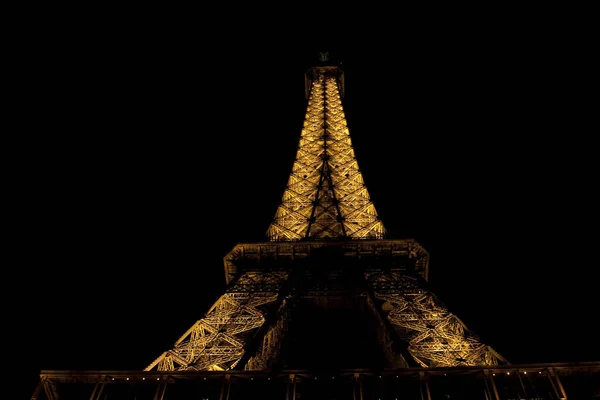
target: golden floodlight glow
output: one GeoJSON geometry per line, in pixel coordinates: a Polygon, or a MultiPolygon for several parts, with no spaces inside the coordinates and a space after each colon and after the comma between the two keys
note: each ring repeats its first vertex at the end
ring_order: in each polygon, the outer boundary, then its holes
{"type": "Polygon", "coordinates": [[[231,286],[224,295],[219,298],[202,319],[198,320],[175,344],[174,348],[163,353],[144,370],[177,371],[223,371],[232,369],[245,353],[245,344],[256,330],[262,326],[265,321],[261,308],[274,302],[283,283],[287,278],[287,272],[273,272],[269,273],[247,272],[240,277],[235,285],[231,286]],[[242,292],[241,287],[247,288],[252,287],[260,288],[268,286],[269,290],[253,290],[242,292]]]}
{"type": "Polygon", "coordinates": [[[326,241],[335,250],[340,242],[344,257],[361,257],[365,260],[382,255],[408,257],[415,275],[399,269],[370,268],[361,272],[360,279],[369,286],[382,318],[387,320],[414,363],[423,367],[443,367],[496,365],[507,362],[489,346],[483,343],[423,285],[421,277],[427,280],[427,252],[412,240],[397,242],[384,239],[386,231],[370,198],[355,156],[341,100],[343,93],[343,72],[337,66],[311,67],[306,76],[308,102],[295,160],[281,201],[267,230],[268,243],[236,247],[225,263],[228,288],[203,317],[195,322],[175,343],[173,348],[164,352],[144,370],[175,371],[228,371],[236,368],[252,371],[265,371],[280,356],[288,326],[288,302],[280,295],[295,270],[273,266],[293,260],[310,260],[313,247],[318,250],[326,241]],[[269,311],[281,316],[264,327],[269,311]],[[268,269],[254,268],[264,262],[268,269]]]}
{"type": "Polygon", "coordinates": [[[417,363],[423,367],[493,365],[499,365],[506,360],[489,346],[480,342],[477,336],[466,328],[462,321],[458,317],[447,310],[441,301],[431,292],[420,286],[419,279],[399,272],[378,272],[365,273],[369,286],[373,289],[374,297],[384,302],[384,308],[390,310],[387,314],[387,319],[396,329],[398,333],[408,344],[408,351],[417,363]],[[395,291],[379,290],[390,286],[399,288],[395,291]]]}
{"type": "Polygon", "coordinates": [[[385,233],[385,228],[379,219],[364,182],[353,149],[340,95],[340,82],[341,70],[336,67],[311,68],[310,77],[311,82],[305,117],[295,161],[280,204],[277,209],[274,219],[267,231],[267,237],[273,241],[288,241],[306,239],[333,239],[337,238],[358,239],[382,239],[385,233]]]}

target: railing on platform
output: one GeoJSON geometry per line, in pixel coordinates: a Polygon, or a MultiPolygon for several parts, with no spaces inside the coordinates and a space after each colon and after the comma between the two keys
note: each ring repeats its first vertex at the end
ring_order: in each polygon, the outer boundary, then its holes
{"type": "Polygon", "coordinates": [[[311,371],[293,370],[271,371],[173,371],[169,372],[151,371],[41,371],[39,383],[31,400],[113,400],[117,399],[156,400],[208,399],[213,400],[257,399],[266,400],[326,399],[371,400],[409,399],[436,400],[461,399],[510,400],[514,399],[545,400],[565,399],[572,400],[587,400],[600,399],[600,362],[585,362],[494,366],[486,367],[409,368],[390,370],[363,370],[311,371]]]}

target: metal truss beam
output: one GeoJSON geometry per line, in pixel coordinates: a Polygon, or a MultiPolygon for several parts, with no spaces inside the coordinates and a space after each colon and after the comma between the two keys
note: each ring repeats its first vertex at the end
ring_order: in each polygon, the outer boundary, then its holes
{"type": "Polygon", "coordinates": [[[199,320],[175,343],[174,348],[163,353],[144,370],[175,371],[184,371],[188,370],[203,371],[225,371],[233,369],[245,353],[246,347],[252,335],[265,321],[265,314],[269,311],[269,306],[275,302],[288,276],[287,272],[246,272],[228,287],[225,294],[220,297],[209,310],[204,318],[199,320]]]}
{"type": "Polygon", "coordinates": [[[478,337],[466,327],[458,317],[448,311],[439,299],[432,293],[425,288],[425,282],[419,277],[391,271],[367,272],[365,275],[375,297],[382,302],[381,308],[390,322],[395,328],[399,337],[408,343],[408,351],[416,362],[423,367],[449,367],[460,366],[496,365],[508,362],[489,346],[480,342],[478,337]]]}
{"type": "Polygon", "coordinates": [[[385,234],[385,229],[377,214],[366,187],[354,153],[341,100],[341,70],[336,67],[312,68],[309,90],[308,103],[295,161],[281,202],[276,212],[274,220],[268,228],[267,237],[273,241],[291,241],[303,239],[323,239],[340,238],[363,239],[381,239],[385,234]]]}

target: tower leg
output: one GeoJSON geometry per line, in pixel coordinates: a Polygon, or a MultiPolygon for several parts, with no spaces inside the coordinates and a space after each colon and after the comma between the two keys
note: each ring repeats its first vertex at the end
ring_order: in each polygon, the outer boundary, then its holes
{"type": "Polygon", "coordinates": [[[365,273],[368,284],[376,299],[382,303],[379,307],[388,310],[383,314],[399,334],[407,338],[408,346],[407,350],[415,361],[422,367],[445,366],[460,366],[495,365],[502,361],[498,354],[488,346],[474,339],[470,332],[458,317],[449,311],[435,295],[428,289],[425,281],[419,276],[406,274],[396,271],[388,271],[380,270],[365,273]]]}

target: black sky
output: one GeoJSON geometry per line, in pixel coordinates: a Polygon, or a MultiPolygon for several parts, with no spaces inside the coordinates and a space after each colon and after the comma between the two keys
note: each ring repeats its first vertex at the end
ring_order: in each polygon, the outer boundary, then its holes
{"type": "MultiPolygon", "coordinates": [[[[27,374],[34,382],[40,370],[141,370],[176,341],[205,312],[224,290],[223,257],[237,242],[262,241],[284,189],[294,159],[305,110],[304,73],[322,49],[184,52],[179,49],[144,49],[125,45],[108,50],[94,47],[74,58],[56,50],[43,57],[46,65],[36,79],[36,112],[26,118],[21,171],[26,177],[18,196],[23,210],[20,236],[27,245],[16,269],[29,284],[23,309],[25,341],[36,344],[27,357],[27,374]]],[[[345,110],[355,152],[371,197],[391,238],[413,237],[430,252],[430,284],[442,301],[485,341],[513,363],[599,361],[600,350],[596,340],[598,245],[597,147],[594,142],[597,112],[584,99],[587,82],[565,48],[558,52],[543,46],[457,46],[438,42],[426,49],[331,51],[332,59],[346,71],[345,110]]]]}

